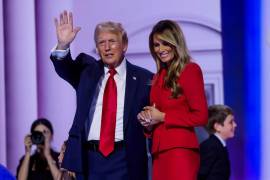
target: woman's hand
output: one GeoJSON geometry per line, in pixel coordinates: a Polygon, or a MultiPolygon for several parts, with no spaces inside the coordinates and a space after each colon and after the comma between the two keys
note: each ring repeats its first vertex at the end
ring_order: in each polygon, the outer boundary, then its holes
{"type": "Polygon", "coordinates": [[[164,122],[165,113],[159,111],[155,106],[155,104],[152,106],[148,106],[144,107],[144,110],[140,112],[137,116],[137,117],[139,121],[142,125],[142,126],[147,127],[164,122]]]}
{"type": "Polygon", "coordinates": [[[28,179],[28,175],[30,162],[31,153],[31,149],[33,142],[32,144],[31,135],[29,134],[27,134],[24,139],[25,151],[25,155],[21,164],[20,168],[18,170],[18,180],[24,180],[28,179]]]}
{"type": "Polygon", "coordinates": [[[29,134],[27,135],[26,135],[24,139],[25,151],[26,154],[31,154],[31,149],[33,142],[32,144],[31,135],[29,134]]]}
{"type": "Polygon", "coordinates": [[[144,107],[144,111],[147,111],[151,118],[150,125],[153,125],[158,124],[164,122],[165,113],[162,112],[158,110],[155,106],[155,104],[152,106],[148,106],[144,107]]]}
{"type": "Polygon", "coordinates": [[[141,111],[137,116],[137,120],[138,119],[142,126],[147,127],[150,125],[151,121],[151,115],[149,111],[146,111],[145,110],[141,111]]]}

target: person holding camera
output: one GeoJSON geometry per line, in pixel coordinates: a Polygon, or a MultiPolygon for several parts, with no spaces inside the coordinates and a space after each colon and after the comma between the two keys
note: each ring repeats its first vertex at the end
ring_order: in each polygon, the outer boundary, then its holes
{"type": "Polygon", "coordinates": [[[59,167],[57,161],[59,153],[55,151],[51,148],[51,143],[53,136],[53,128],[49,120],[41,118],[34,121],[31,126],[31,134],[26,135],[24,140],[25,150],[25,155],[21,159],[17,168],[17,179],[20,180],[37,180],[35,179],[42,180],[56,180],[58,175],[60,172],[59,167]],[[31,153],[32,145],[36,145],[36,150],[32,156],[31,153]]]}

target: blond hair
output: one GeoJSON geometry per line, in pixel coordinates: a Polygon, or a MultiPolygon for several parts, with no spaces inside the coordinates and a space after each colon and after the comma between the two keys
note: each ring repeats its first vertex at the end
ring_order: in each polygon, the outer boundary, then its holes
{"type": "Polygon", "coordinates": [[[97,38],[100,32],[104,32],[105,31],[120,35],[122,37],[122,41],[124,44],[128,44],[128,39],[127,34],[123,27],[121,23],[120,23],[109,21],[105,22],[104,22],[97,24],[95,29],[94,36],[95,43],[97,44],[97,38]]]}

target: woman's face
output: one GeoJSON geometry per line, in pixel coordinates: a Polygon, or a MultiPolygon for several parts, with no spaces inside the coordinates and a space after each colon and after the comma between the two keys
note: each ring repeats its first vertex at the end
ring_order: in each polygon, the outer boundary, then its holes
{"type": "Polygon", "coordinates": [[[174,50],[172,45],[167,42],[162,40],[163,39],[160,39],[158,34],[155,34],[153,37],[154,51],[159,59],[164,63],[169,63],[173,60],[174,56],[174,50]]]}
{"type": "MultiPolygon", "coordinates": [[[[37,131],[42,132],[46,140],[47,137],[48,138],[50,142],[52,139],[52,134],[49,128],[48,128],[44,125],[41,124],[37,125],[34,129],[34,131],[37,131]]],[[[42,144],[41,146],[43,146],[42,144]]]]}

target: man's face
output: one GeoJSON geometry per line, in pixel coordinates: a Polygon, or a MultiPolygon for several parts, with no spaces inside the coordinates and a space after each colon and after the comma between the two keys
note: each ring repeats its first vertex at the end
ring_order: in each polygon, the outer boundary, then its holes
{"type": "Polygon", "coordinates": [[[219,134],[224,140],[234,137],[235,129],[237,125],[235,121],[234,120],[234,116],[232,115],[228,115],[225,120],[223,124],[223,125],[216,123],[216,129],[219,134]]]}
{"type": "Polygon", "coordinates": [[[120,33],[118,34],[106,31],[102,31],[98,34],[97,38],[97,42],[96,47],[99,54],[103,62],[111,67],[117,67],[122,61],[125,53],[127,49],[127,44],[123,43],[122,40],[120,33]]]}

